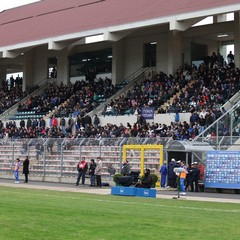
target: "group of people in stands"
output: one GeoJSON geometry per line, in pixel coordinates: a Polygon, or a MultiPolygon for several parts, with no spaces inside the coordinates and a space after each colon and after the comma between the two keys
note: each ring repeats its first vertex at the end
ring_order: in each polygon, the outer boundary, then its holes
{"type": "Polygon", "coordinates": [[[22,84],[23,78],[18,75],[14,80],[14,77],[12,75],[9,80],[2,80],[2,87],[0,90],[0,113],[2,113],[7,110],[11,107],[16,104],[29,94],[31,93],[39,87],[36,85],[31,87],[27,87],[26,90],[27,91],[22,91],[22,84]]]}
{"type": "Polygon", "coordinates": [[[97,99],[100,94],[108,98],[113,95],[116,91],[111,79],[106,77],[105,79],[99,78],[98,82],[94,82],[88,83],[84,81],[76,81],[73,85],[71,82],[68,86],[62,83],[58,85],[55,83],[49,83],[47,87],[44,90],[42,94],[35,96],[31,96],[30,99],[25,102],[20,102],[18,108],[18,112],[30,111],[33,110],[37,113],[41,113],[45,114],[53,110],[56,117],[65,117],[70,115],[68,114],[73,114],[74,116],[79,115],[83,112],[89,112],[96,108],[98,104],[97,99]]]}
{"type": "MultiPolygon", "coordinates": [[[[178,69],[177,73],[168,76],[162,72],[146,76],[143,82],[136,83],[131,91],[129,90],[124,94],[111,101],[108,107],[117,115],[128,113],[138,115],[138,120],[132,127],[129,123],[127,126],[111,124],[101,126],[97,115],[92,119],[86,114],[97,106],[97,96],[104,93],[108,98],[115,93],[115,89],[110,79],[99,79],[99,81],[89,84],[83,81],[78,81],[74,84],[67,86],[62,83],[58,86],[54,84],[49,84],[42,94],[31,98],[27,102],[19,104],[18,111],[26,111],[34,109],[38,112],[46,112],[53,111],[54,115],[50,120],[51,121],[57,117],[61,117],[59,123],[53,124],[46,128],[46,124],[44,119],[34,119],[22,120],[19,128],[14,121],[7,122],[5,127],[0,124],[0,137],[19,138],[33,138],[44,136],[57,138],[62,137],[76,137],[80,138],[89,137],[95,138],[118,137],[170,137],[174,139],[185,140],[192,139],[200,133],[220,116],[225,113],[225,109],[221,107],[226,101],[239,90],[239,80],[240,72],[238,68],[234,68],[229,65],[218,66],[202,64],[197,68],[195,65],[191,66],[186,64],[178,69]],[[181,122],[177,119],[169,125],[158,123],[147,123],[141,115],[141,107],[154,107],[156,111],[161,113],[165,112],[192,112],[189,122],[181,122]],[[173,102],[170,102],[165,110],[161,106],[174,96],[173,102]],[[68,117],[70,113],[70,117],[66,120],[66,114],[68,117]]],[[[11,91],[9,95],[7,99],[11,99],[11,91]]],[[[225,135],[228,131],[225,128],[225,135]]],[[[16,99],[17,95],[13,94],[16,99]]]]}
{"type": "Polygon", "coordinates": [[[200,111],[203,108],[214,111],[226,102],[232,96],[239,91],[240,75],[240,70],[237,68],[232,68],[228,65],[210,68],[209,65],[201,64],[198,68],[194,65],[190,66],[186,64],[184,66],[179,68],[177,72],[173,75],[168,76],[162,72],[147,76],[143,82],[135,83],[133,89],[129,90],[124,94],[113,100],[106,106],[103,112],[104,115],[116,115],[133,114],[143,107],[153,107],[157,113],[182,112],[200,111]],[[167,107],[165,110],[160,107],[165,103],[167,103],[167,107]],[[169,101],[170,97],[174,97],[173,101],[169,101]]]}

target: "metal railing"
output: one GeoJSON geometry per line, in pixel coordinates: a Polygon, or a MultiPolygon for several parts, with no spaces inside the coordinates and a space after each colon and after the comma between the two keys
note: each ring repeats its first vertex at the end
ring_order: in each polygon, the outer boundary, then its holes
{"type": "Polygon", "coordinates": [[[238,139],[240,136],[240,101],[236,103],[225,113],[214,122],[201,132],[193,141],[210,141],[208,142],[216,148],[214,149],[219,149],[222,144],[223,138],[223,137],[227,137],[228,140],[230,144],[234,144],[238,139]]]}
{"type": "Polygon", "coordinates": [[[0,119],[4,121],[6,121],[10,119],[10,118],[14,116],[17,110],[20,101],[21,102],[26,102],[31,96],[35,96],[43,91],[43,90],[46,86],[46,83],[52,83],[56,80],[55,79],[51,79],[45,78],[41,80],[33,86],[31,87],[36,90],[33,90],[35,91],[29,93],[28,95],[23,98],[17,103],[9,108],[9,109],[5,111],[1,114],[0,115],[0,119]]]}
{"type": "MultiPolygon", "coordinates": [[[[0,172],[11,173],[11,166],[18,157],[22,162],[27,155],[30,160],[30,173],[39,176],[52,176],[57,177],[76,176],[76,165],[84,156],[89,163],[91,159],[95,159],[100,156],[104,165],[103,175],[107,176],[110,175],[108,168],[115,168],[116,172],[120,172],[122,164],[122,148],[124,144],[166,144],[169,138],[104,138],[100,139],[92,138],[36,138],[32,139],[4,139],[0,140],[0,172]]],[[[135,170],[140,168],[140,156],[138,152],[135,153],[129,152],[129,157],[135,170]]],[[[152,163],[148,167],[155,168],[159,167],[159,158],[156,164],[152,163]]],[[[153,162],[154,162],[156,157],[152,156],[153,162]]]]}
{"type": "Polygon", "coordinates": [[[90,111],[89,116],[93,117],[96,114],[101,114],[103,111],[105,106],[109,103],[114,99],[127,92],[127,90],[131,90],[136,82],[138,82],[138,83],[144,80],[144,76],[148,73],[151,72],[151,73],[153,72],[153,68],[148,68],[140,67],[140,68],[130,75],[119,84],[121,84],[122,82],[123,87],[115,94],[113,96],[106,100],[107,101],[103,103],[91,112],[90,111]]]}

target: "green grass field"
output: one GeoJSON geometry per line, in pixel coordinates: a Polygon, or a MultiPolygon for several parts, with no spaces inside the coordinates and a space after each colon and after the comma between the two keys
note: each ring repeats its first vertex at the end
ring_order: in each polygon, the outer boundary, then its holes
{"type": "Polygon", "coordinates": [[[154,239],[169,239],[178,240],[189,239],[220,240],[239,239],[240,235],[240,204],[199,202],[183,200],[176,200],[172,199],[168,200],[158,199],[112,196],[53,191],[0,187],[0,239],[9,240],[15,239],[20,240],[50,239],[67,240],[79,239],[83,240],[88,239],[130,240],[141,239],[147,240],[154,239]]]}

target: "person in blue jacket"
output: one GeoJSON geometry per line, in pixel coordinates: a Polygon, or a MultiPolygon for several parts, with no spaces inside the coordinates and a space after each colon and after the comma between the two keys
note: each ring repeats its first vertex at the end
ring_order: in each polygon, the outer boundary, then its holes
{"type": "Polygon", "coordinates": [[[161,177],[161,188],[165,188],[166,186],[166,180],[168,171],[167,170],[167,165],[166,161],[164,161],[162,166],[161,167],[159,173],[160,171],[161,177]]]}

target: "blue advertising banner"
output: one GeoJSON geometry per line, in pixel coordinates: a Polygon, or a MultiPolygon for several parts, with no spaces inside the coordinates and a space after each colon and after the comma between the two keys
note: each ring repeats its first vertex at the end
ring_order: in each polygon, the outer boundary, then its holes
{"type": "Polygon", "coordinates": [[[154,108],[150,107],[145,107],[141,108],[141,114],[144,118],[144,119],[148,120],[146,119],[154,119],[154,108]]]}
{"type": "Polygon", "coordinates": [[[205,187],[210,188],[217,188],[236,189],[240,189],[240,151],[209,151],[208,153],[207,151],[206,162],[206,170],[205,187]]]}

